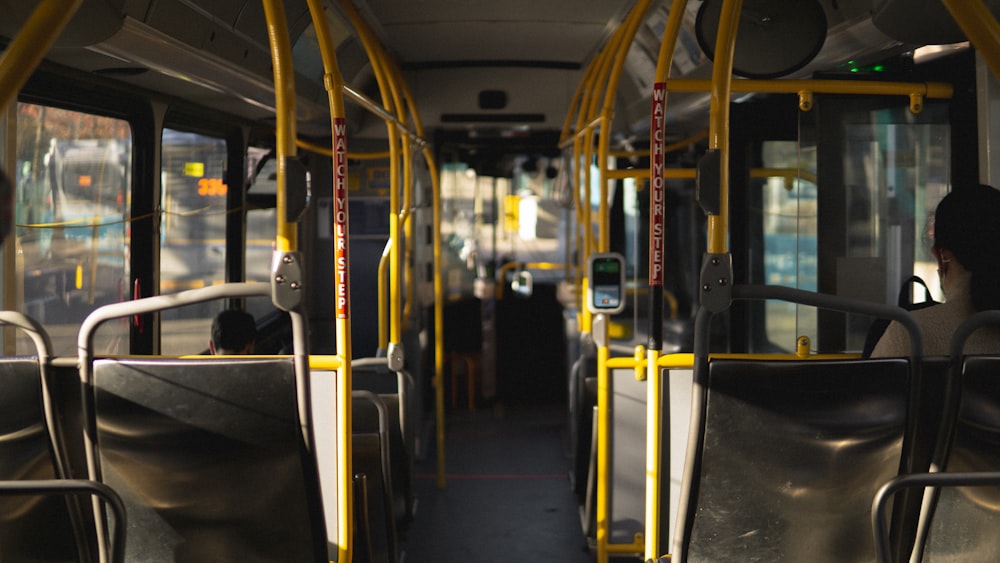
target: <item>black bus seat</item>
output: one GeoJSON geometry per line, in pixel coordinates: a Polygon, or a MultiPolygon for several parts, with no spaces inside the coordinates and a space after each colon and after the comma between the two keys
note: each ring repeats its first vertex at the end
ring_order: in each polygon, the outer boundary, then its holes
{"type": "MultiPolygon", "coordinates": [[[[920,329],[904,309],[788,288],[765,286],[733,286],[732,299],[773,299],[897,320],[909,331],[912,346],[910,358],[867,360],[819,360],[709,359],[710,310],[699,310],[695,338],[694,391],[688,447],[672,561],[722,561],[726,560],[835,562],[873,561],[875,549],[870,526],[871,501],[879,486],[900,473],[912,472],[917,463],[914,444],[919,409],[922,347],[920,329]]],[[[896,538],[902,523],[915,521],[920,508],[907,497],[894,503],[892,525],[896,538]]]]}
{"type": "Polygon", "coordinates": [[[745,553],[748,561],[869,561],[874,553],[867,514],[877,487],[898,473],[907,410],[908,366],[904,359],[869,361],[763,361],[713,360],[709,365],[701,469],[698,479],[698,510],[694,517],[688,555],[689,561],[720,561],[745,553]]]}
{"type": "MultiPolygon", "coordinates": [[[[353,462],[352,471],[355,476],[361,475],[365,477],[361,482],[365,490],[365,504],[359,514],[355,514],[356,521],[366,516],[367,520],[359,524],[361,528],[368,530],[366,542],[371,548],[371,563],[393,563],[397,560],[398,542],[391,473],[392,467],[389,439],[391,425],[387,407],[378,395],[367,391],[352,391],[352,426],[353,462]]],[[[363,500],[355,498],[356,507],[363,500]]]]}
{"type": "MultiPolygon", "coordinates": [[[[28,481],[50,481],[67,477],[70,471],[66,458],[66,448],[55,419],[55,407],[51,401],[49,371],[52,345],[42,326],[27,316],[12,311],[1,311],[0,323],[21,329],[31,337],[36,349],[36,356],[0,357],[0,479],[9,482],[4,488],[23,486],[28,481]]],[[[48,495],[11,493],[0,500],[0,561],[86,561],[98,558],[92,518],[85,507],[72,498],[48,495]]]]}
{"type": "Polygon", "coordinates": [[[302,460],[307,458],[298,428],[292,361],[287,358],[265,359],[208,358],[201,360],[137,359],[107,359],[94,362],[96,436],[102,479],[121,493],[130,515],[128,559],[167,561],[327,561],[326,533],[314,526],[313,514],[321,514],[319,490],[302,460]]]}

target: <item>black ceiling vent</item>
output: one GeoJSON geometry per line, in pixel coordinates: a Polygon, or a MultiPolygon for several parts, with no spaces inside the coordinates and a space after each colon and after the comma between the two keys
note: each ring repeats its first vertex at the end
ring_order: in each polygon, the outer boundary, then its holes
{"type": "MultiPolygon", "coordinates": [[[[764,79],[785,76],[805,66],[819,53],[825,41],[827,29],[827,22],[824,10],[818,0],[744,0],[742,4],[733,59],[733,73],[743,77],[764,79]]],[[[723,0],[704,0],[698,12],[695,23],[696,37],[702,50],[713,61],[715,46],[723,5],[723,0]]]]}
{"type": "Polygon", "coordinates": [[[501,90],[481,90],[478,96],[479,108],[483,110],[497,110],[504,109],[507,104],[507,95],[505,91],[501,90]]]}

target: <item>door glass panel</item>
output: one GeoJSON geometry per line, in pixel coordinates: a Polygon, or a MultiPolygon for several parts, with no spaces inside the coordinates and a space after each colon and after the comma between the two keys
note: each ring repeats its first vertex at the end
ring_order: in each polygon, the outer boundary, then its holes
{"type": "MultiPolygon", "coordinates": [[[[766,284],[790,287],[811,291],[817,290],[817,219],[816,146],[805,146],[794,141],[766,141],[762,147],[765,180],[762,190],[764,253],[764,280],[766,284]]],[[[769,300],[766,305],[766,330],[768,341],[785,350],[794,350],[797,336],[807,336],[814,340],[816,335],[817,319],[815,308],[769,300]]]]}
{"type": "MultiPolygon", "coordinates": [[[[926,281],[936,299],[941,299],[935,261],[930,252],[929,228],[937,204],[950,189],[950,131],[947,121],[947,107],[943,104],[927,104],[922,114],[913,114],[906,108],[890,108],[846,114],[843,168],[845,181],[844,202],[846,212],[846,251],[838,266],[837,293],[884,303],[896,304],[901,285],[910,275],[917,275],[926,281]]],[[[846,343],[849,350],[862,348],[870,318],[848,318],[846,343]]]]}

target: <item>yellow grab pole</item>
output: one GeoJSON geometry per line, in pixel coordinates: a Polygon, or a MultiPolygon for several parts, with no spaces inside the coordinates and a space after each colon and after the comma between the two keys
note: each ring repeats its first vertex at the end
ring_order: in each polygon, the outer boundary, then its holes
{"type": "Polygon", "coordinates": [[[83,0],[42,0],[0,57],[0,108],[6,108],[17,94],[81,5],[83,0]]]}
{"type": "Polygon", "coordinates": [[[389,340],[389,323],[386,313],[389,309],[389,275],[391,255],[392,240],[390,239],[384,248],[377,267],[377,282],[378,294],[377,301],[378,307],[377,311],[378,319],[378,347],[383,350],[387,349],[389,340]]]}
{"type": "Polygon", "coordinates": [[[667,87],[676,43],[683,20],[687,0],[675,0],[671,6],[660,47],[654,81],[650,128],[650,180],[650,296],[652,305],[649,343],[646,362],[647,402],[645,534],[644,560],[653,560],[660,557],[661,502],[663,421],[662,388],[661,370],[657,366],[662,346],[664,253],[665,187],[665,129],[667,98],[667,87]]]}
{"type": "MultiPolygon", "coordinates": [[[[445,401],[443,376],[444,364],[444,313],[443,308],[444,300],[441,241],[441,192],[437,169],[432,158],[428,160],[433,180],[433,235],[434,273],[433,280],[435,300],[434,305],[435,363],[434,381],[435,385],[435,399],[437,455],[437,466],[436,483],[439,489],[446,487],[445,468],[445,401]]],[[[430,152],[430,148],[425,148],[425,152],[430,152]]]]}
{"type": "Polygon", "coordinates": [[[337,357],[341,363],[337,385],[338,440],[337,467],[337,537],[338,563],[351,563],[353,555],[353,480],[351,439],[352,431],[351,398],[352,394],[350,305],[349,286],[349,258],[347,250],[347,157],[345,111],[343,96],[343,80],[337,62],[335,49],[321,0],[308,0],[309,9],[317,34],[324,67],[324,85],[328,93],[333,137],[332,143],[333,163],[333,211],[335,278],[335,297],[337,304],[337,357]]]}
{"type": "Polygon", "coordinates": [[[709,148],[719,150],[721,163],[719,173],[720,185],[719,214],[708,216],[708,253],[713,254],[725,254],[728,248],[729,188],[729,145],[728,138],[730,114],[729,104],[732,78],[733,54],[742,0],[724,0],[720,16],[714,57],[710,106],[709,148]]]}
{"type": "Polygon", "coordinates": [[[977,51],[981,54],[993,73],[994,77],[1000,79],[1000,27],[985,2],[978,0],[941,0],[945,6],[970,40],[977,51]]]}

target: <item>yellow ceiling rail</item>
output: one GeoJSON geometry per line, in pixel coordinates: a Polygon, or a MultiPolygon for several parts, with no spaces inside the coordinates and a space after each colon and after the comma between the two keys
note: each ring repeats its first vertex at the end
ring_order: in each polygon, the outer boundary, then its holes
{"type": "MultiPolygon", "coordinates": [[[[800,169],[755,168],[750,170],[750,176],[757,179],[775,177],[784,178],[786,181],[797,178],[816,184],[819,180],[814,173],[800,169]]],[[[626,178],[647,179],[651,178],[650,169],[619,169],[617,170],[609,170],[607,177],[613,179],[622,179],[626,178]]],[[[660,176],[665,179],[695,179],[697,175],[697,170],[693,168],[665,168],[660,176]]]]}
{"type": "MultiPolygon", "coordinates": [[[[303,149],[332,158],[334,152],[328,147],[322,146],[297,137],[296,142],[297,147],[303,149]]],[[[346,158],[356,160],[379,160],[386,159],[390,156],[388,151],[364,152],[352,152],[348,151],[346,158]]]]}
{"type": "Polygon", "coordinates": [[[343,79],[338,66],[334,44],[321,0],[307,0],[313,23],[316,30],[324,69],[324,84],[329,100],[332,131],[333,205],[335,288],[337,339],[337,355],[331,365],[339,362],[336,400],[338,428],[337,475],[337,523],[336,538],[339,562],[351,563],[353,555],[353,480],[351,439],[352,431],[352,400],[351,339],[349,277],[350,267],[347,240],[347,177],[346,116],[343,95],[343,79]]]}
{"type": "Polygon", "coordinates": [[[82,3],[82,0],[43,0],[38,5],[12,41],[0,56],[0,108],[6,108],[16,97],[19,91],[56,40],[82,3]]]}
{"type": "MultiPolygon", "coordinates": [[[[939,99],[947,99],[953,96],[952,84],[932,82],[851,81],[845,80],[779,79],[764,80],[756,79],[733,79],[729,90],[734,92],[779,93],[792,93],[800,95],[800,110],[807,111],[812,109],[811,94],[866,94],[892,96],[907,96],[910,100],[910,109],[915,113],[922,111],[924,98],[939,99]]],[[[704,92],[713,90],[713,82],[705,79],[672,79],[667,82],[667,89],[671,92],[704,92]]]]}

